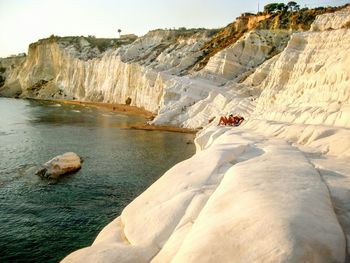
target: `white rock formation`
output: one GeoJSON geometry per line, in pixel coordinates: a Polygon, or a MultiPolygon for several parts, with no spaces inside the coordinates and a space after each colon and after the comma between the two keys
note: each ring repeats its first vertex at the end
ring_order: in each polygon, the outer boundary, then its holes
{"type": "MultiPolygon", "coordinates": [[[[348,202],[350,195],[350,88],[350,7],[340,11],[320,16],[314,21],[310,31],[299,33],[277,30],[255,30],[247,32],[240,39],[214,55],[200,72],[194,73],[190,70],[204,54],[203,48],[209,39],[207,31],[180,33],[173,30],[155,30],[128,45],[102,53],[83,38],[73,43],[48,39],[30,46],[28,57],[16,67],[6,73],[6,82],[0,93],[8,96],[20,94],[24,97],[47,98],[60,98],[123,103],[130,97],[131,104],[158,113],[153,124],[168,124],[191,128],[205,127],[196,137],[197,153],[190,159],[176,165],[127,207],[122,214],[102,231],[91,246],[73,253],[65,258],[65,262],[293,262],[343,262],[350,249],[350,220],[350,209],[348,202]],[[227,113],[242,114],[247,120],[241,128],[229,128],[215,127],[219,116],[227,113]]],[[[235,26],[250,29],[259,22],[241,19],[235,26]]]]}
{"type": "Polygon", "coordinates": [[[338,29],[345,28],[349,28],[350,22],[349,10],[348,9],[350,8],[348,5],[348,7],[335,13],[331,13],[322,15],[323,16],[318,16],[311,26],[311,30],[314,31],[322,31],[338,29]]]}
{"type": "Polygon", "coordinates": [[[339,30],[316,32],[311,32],[294,34],[286,49],[282,53],[272,67],[272,70],[264,82],[261,88],[262,92],[255,111],[259,114],[263,113],[261,117],[266,119],[275,120],[280,120],[297,123],[317,124],[321,124],[350,127],[350,89],[348,88],[350,84],[350,73],[349,69],[346,65],[350,65],[350,58],[349,54],[350,46],[350,29],[339,29],[339,30]]]}
{"type": "Polygon", "coordinates": [[[188,70],[202,53],[200,49],[208,39],[208,32],[204,30],[184,33],[172,30],[155,30],[138,39],[132,44],[115,49],[111,49],[102,54],[94,51],[83,38],[79,40],[80,49],[76,49],[76,43],[62,40],[50,39],[42,40],[30,46],[27,59],[23,65],[9,75],[0,94],[10,94],[22,89],[22,97],[74,99],[86,101],[97,101],[113,103],[125,103],[126,99],[131,98],[131,105],[142,107],[153,112],[158,112],[159,104],[163,92],[164,84],[172,74],[182,74],[188,70]]]}
{"type": "Polygon", "coordinates": [[[75,172],[81,168],[81,160],[79,156],[75,153],[73,152],[68,152],[61,155],[55,157],[49,161],[44,164],[36,174],[46,178],[55,179],[59,178],[59,176],[66,174],[75,172]]]}
{"type": "MultiPolygon", "coordinates": [[[[68,255],[62,262],[297,262],[344,262],[349,251],[350,223],[350,209],[348,204],[350,189],[350,130],[349,56],[350,30],[347,26],[350,16],[350,7],[336,13],[318,17],[312,31],[294,34],[282,53],[265,62],[263,57],[268,58],[263,51],[253,63],[255,68],[238,83],[234,70],[245,73],[251,60],[242,59],[244,66],[232,67],[232,53],[239,48],[233,45],[215,56],[201,74],[183,77],[173,76],[162,79],[164,95],[160,99],[161,108],[154,123],[170,123],[187,127],[206,126],[196,137],[197,152],[193,157],[174,166],[148,189],[125,208],[120,216],[102,230],[92,245],[68,255]],[[217,119],[208,125],[208,119],[227,112],[241,113],[249,120],[240,127],[216,127],[217,119]],[[207,71],[214,76],[209,79],[207,71]]],[[[252,37],[246,34],[245,39],[252,37]]]]}
{"type": "Polygon", "coordinates": [[[208,74],[208,73],[220,76],[226,79],[230,79],[241,78],[245,73],[254,71],[255,68],[276,54],[281,52],[285,47],[290,35],[289,31],[277,30],[253,30],[248,33],[241,39],[232,45],[211,57],[207,65],[201,73],[208,74]]]}
{"type": "Polygon", "coordinates": [[[272,31],[264,30],[255,30],[246,34],[243,38],[212,57],[207,65],[204,69],[190,77],[172,77],[165,83],[163,91],[163,96],[160,102],[160,109],[157,116],[153,122],[155,124],[162,124],[166,123],[189,128],[196,128],[205,126],[212,117],[218,116],[226,108],[240,113],[246,115],[251,113],[250,101],[253,99],[254,92],[238,84],[238,82],[243,80],[255,71],[257,67],[270,58],[274,54],[279,53],[286,45],[291,33],[280,30],[272,31]],[[222,86],[225,82],[226,86],[222,86]]]}
{"type": "MultiPolygon", "coordinates": [[[[6,78],[8,78],[12,71],[19,67],[23,64],[26,59],[26,55],[24,54],[20,54],[15,56],[11,56],[7,58],[0,58],[0,88],[5,82],[6,78]]],[[[17,89],[12,89],[14,90],[2,92],[4,96],[16,96],[20,94],[21,94],[22,90],[19,86],[17,89]]]]}
{"type": "Polygon", "coordinates": [[[302,153],[282,140],[270,139],[258,133],[248,133],[247,128],[222,128],[212,127],[196,139],[199,150],[195,156],[173,167],[123,211],[122,215],[103,230],[91,247],[80,250],[67,257],[63,262],[112,262],[114,258],[121,262],[247,262],[343,262],[345,255],[345,238],[334,212],[327,188],[318,173],[302,153]]]}
{"type": "MultiPolygon", "coordinates": [[[[241,84],[234,81],[228,82],[224,87],[218,87],[214,82],[207,82],[213,86],[206,94],[201,95],[206,98],[200,100],[190,94],[193,81],[187,83],[183,80],[181,84],[176,83],[177,97],[182,98],[187,97],[187,101],[195,101],[196,103],[181,105],[180,109],[186,105],[187,111],[182,114],[178,107],[174,108],[175,103],[165,105],[164,110],[160,111],[154,123],[161,124],[168,120],[175,124],[191,128],[201,127],[207,125],[210,118],[220,114],[226,114],[231,112],[250,115],[254,109],[253,117],[286,122],[313,124],[322,124],[349,127],[350,115],[349,116],[350,92],[349,85],[350,79],[349,62],[350,38],[350,28],[344,28],[349,18],[350,7],[331,15],[336,18],[338,13],[343,19],[334,19],[339,23],[332,26],[340,29],[313,32],[295,33],[282,53],[263,63],[249,76],[241,84]],[[186,89],[187,93],[182,91],[186,89]]],[[[322,16],[315,21],[323,21],[322,16]]],[[[223,64],[219,62],[219,69],[223,64]]]]}

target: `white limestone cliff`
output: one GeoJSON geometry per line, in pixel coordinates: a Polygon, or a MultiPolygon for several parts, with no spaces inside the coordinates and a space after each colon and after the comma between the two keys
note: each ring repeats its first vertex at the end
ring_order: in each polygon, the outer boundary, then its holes
{"type": "MultiPolygon", "coordinates": [[[[8,78],[12,71],[19,67],[23,64],[26,59],[26,54],[22,53],[24,54],[14,55],[7,58],[0,58],[0,87],[4,85],[6,78],[8,78]]],[[[12,92],[12,94],[8,94],[10,95],[14,94],[16,97],[16,92],[21,93],[21,89],[17,89],[19,90],[12,92]]],[[[7,95],[5,91],[5,94],[3,95],[7,95]]]]}
{"type": "Polygon", "coordinates": [[[103,53],[90,46],[84,38],[72,39],[49,38],[30,45],[27,59],[22,66],[13,71],[7,78],[5,84],[0,93],[10,95],[22,90],[21,97],[31,97],[45,99],[76,99],[86,101],[96,101],[112,103],[125,103],[127,98],[131,98],[131,105],[142,107],[150,111],[157,112],[165,81],[173,74],[181,74],[191,66],[201,54],[200,48],[206,41],[208,32],[204,30],[190,31],[183,33],[172,30],[155,30],[140,38],[131,44],[115,49],[110,49],[103,53]]]}
{"type": "Polygon", "coordinates": [[[263,63],[283,50],[286,45],[290,35],[290,32],[282,30],[253,30],[244,35],[241,39],[215,55],[211,57],[206,67],[202,70],[188,77],[177,78],[173,77],[165,85],[163,94],[163,98],[160,102],[160,110],[157,116],[153,122],[155,124],[162,124],[166,123],[189,128],[197,128],[207,124],[208,120],[220,114],[223,106],[232,109],[236,104],[236,110],[245,115],[249,112],[247,105],[252,98],[245,99],[251,95],[246,89],[241,89],[232,88],[232,86],[239,86],[238,83],[250,75],[263,63]]]}
{"type": "Polygon", "coordinates": [[[290,33],[284,30],[254,30],[249,32],[241,39],[232,45],[211,57],[208,63],[202,72],[220,76],[230,80],[239,77],[252,70],[276,54],[281,52],[285,47],[289,39],[290,33]]]}
{"type": "Polygon", "coordinates": [[[348,7],[335,13],[331,13],[325,14],[321,16],[318,16],[311,26],[311,30],[314,31],[324,31],[338,29],[345,28],[349,28],[350,18],[348,12],[348,8],[350,7],[348,7]]]}
{"type": "MultiPolygon", "coordinates": [[[[349,112],[350,92],[348,88],[350,79],[348,66],[349,62],[350,37],[349,30],[346,26],[348,22],[345,14],[349,15],[348,8],[331,15],[336,18],[338,13],[342,19],[334,19],[339,23],[333,26],[339,29],[294,33],[286,48],[279,54],[268,60],[252,70],[251,74],[241,81],[228,81],[224,86],[213,83],[212,91],[207,93],[201,101],[194,98],[195,103],[187,106],[187,111],[176,115],[176,124],[191,128],[201,127],[207,125],[209,119],[218,115],[233,112],[250,116],[254,108],[254,118],[261,118],[271,120],[311,124],[322,124],[349,127],[349,112]],[[315,97],[315,93],[320,95],[315,97]]],[[[179,110],[170,105],[156,117],[155,123],[162,123],[172,119],[173,111],[179,110]]],[[[177,90],[185,96],[191,92],[191,84],[196,81],[191,80],[191,82],[180,85],[186,87],[187,93],[177,90]]],[[[227,49],[235,49],[234,45],[240,45],[239,41],[227,49]]],[[[219,72],[224,64],[219,63],[217,68],[219,72]]],[[[322,15],[315,22],[323,21],[322,15]]],[[[250,59],[247,63],[253,63],[250,59]]],[[[241,67],[237,70],[241,73],[241,67]]]]}
{"type": "Polygon", "coordinates": [[[9,60],[0,60],[6,69],[3,76],[7,79],[0,91],[1,95],[41,98],[54,98],[123,103],[130,97],[131,104],[158,113],[152,124],[165,124],[190,128],[203,128],[196,136],[197,152],[193,157],[174,166],[147,190],[126,207],[120,216],[103,229],[91,246],[77,251],[66,257],[63,262],[313,262],[344,262],[350,253],[350,209],[348,203],[350,196],[350,70],[350,6],[339,11],[318,16],[308,32],[294,32],[287,29],[261,28],[256,25],[267,17],[240,18],[232,28],[238,29],[239,38],[215,53],[200,71],[194,70],[207,53],[209,47],[215,48],[216,42],[210,42],[210,31],[204,30],[191,31],[155,30],[129,44],[115,48],[112,42],[103,52],[85,38],[50,38],[31,45],[27,57],[18,59],[14,64],[9,60]],[[247,119],[241,127],[217,127],[218,116],[229,113],[240,114],[247,119]]]}
{"type": "Polygon", "coordinates": [[[350,110],[349,106],[350,100],[350,74],[348,66],[350,62],[349,49],[350,51],[350,33],[349,29],[339,29],[333,31],[311,32],[294,34],[287,47],[272,67],[272,72],[268,75],[261,88],[262,92],[257,104],[256,111],[262,118],[270,120],[281,120],[295,123],[316,124],[322,124],[347,127],[350,128],[350,110]]]}
{"type": "MultiPolygon", "coordinates": [[[[350,88],[349,52],[350,32],[348,25],[350,11],[349,7],[334,13],[323,15],[317,18],[309,32],[294,33],[287,45],[280,54],[269,59],[268,51],[257,50],[259,59],[236,59],[233,52],[245,52],[241,42],[235,43],[216,55],[200,73],[182,77],[170,76],[163,80],[163,95],[160,99],[160,111],[154,123],[169,123],[193,128],[204,126],[203,130],[198,133],[195,141],[197,150],[194,156],[176,165],[125,208],[120,216],[103,229],[91,246],[77,251],[67,256],[62,262],[306,262],[345,262],[350,253],[350,209],[348,203],[350,196],[350,88]],[[230,112],[243,114],[246,120],[240,127],[217,127],[217,116],[230,112]],[[250,72],[243,78],[236,79],[235,70],[241,73],[250,72]],[[231,67],[237,60],[243,65],[231,67]],[[214,122],[207,122],[215,116],[214,122]]],[[[252,36],[266,33],[247,33],[241,41],[252,36]]],[[[258,49],[252,45],[248,55],[258,49]]]]}
{"type": "Polygon", "coordinates": [[[301,151],[282,140],[268,138],[256,132],[249,131],[244,127],[235,129],[212,127],[196,139],[199,150],[196,155],[172,168],[125,209],[122,214],[101,232],[91,247],[80,250],[68,256],[64,262],[145,262],[251,262],[343,262],[345,257],[345,237],[335,215],[327,188],[317,171],[301,151]]]}

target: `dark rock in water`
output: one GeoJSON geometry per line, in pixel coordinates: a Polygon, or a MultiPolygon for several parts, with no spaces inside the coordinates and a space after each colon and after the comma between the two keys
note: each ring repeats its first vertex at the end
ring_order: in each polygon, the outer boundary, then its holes
{"type": "Polygon", "coordinates": [[[43,167],[42,167],[34,174],[41,176],[41,177],[45,177],[45,176],[47,172],[47,168],[43,167]]]}
{"type": "Polygon", "coordinates": [[[80,169],[81,167],[81,161],[80,157],[76,154],[72,152],[68,152],[61,155],[57,156],[52,159],[44,164],[40,167],[36,174],[42,177],[52,179],[56,179],[60,176],[65,174],[72,173],[80,169]]]}

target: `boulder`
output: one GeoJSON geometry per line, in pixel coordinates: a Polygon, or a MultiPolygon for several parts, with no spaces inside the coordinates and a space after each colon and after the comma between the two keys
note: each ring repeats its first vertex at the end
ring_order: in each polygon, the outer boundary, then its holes
{"type": "Polygon", "coordinates": [[[56,179],[60,176],[65,174],[72,173],[80,169],[81,167],[81,159],[76,153],[72,152],[68,152],[61,155],[55,157],[41,166],[39,170],[35,173],[38,175],[42,177],[52,179],[56,179]]]}

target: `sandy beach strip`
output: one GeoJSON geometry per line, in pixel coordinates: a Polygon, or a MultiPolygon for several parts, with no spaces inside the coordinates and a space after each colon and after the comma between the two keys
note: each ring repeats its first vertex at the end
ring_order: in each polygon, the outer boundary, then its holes
{"type": "MultiPolygon", "coordinates": [[[[74,100],[62,100],[56,99],[58,100],[51,100],[49,101],[57,102],[65,104],[78,105],[97,108],[103,110],[117,112],[121,112],[127,114],[142,116],[149,120],[154,118],[156,114],[146,110],[142,108],[139,108],[135,106],[131,106],[123,104],[112,103],[96,102],[90,102],[74,100]]],[[[160,126],[156,125],[151,125],[146,123],[139,125],[133,125],[129,127],[124,127],[127,129],[131,129],[151,131],[164,131],[175,132],[195,134],[199,130],[168,126],[164,125],[160,126]]]]}
{"type": "Polygon", "coordinates": [[[56,99],[58,100],[50,100],[50,101],[68,104],[86,106],[110,111],[123,112],[123,113],[136,115],[143,116],[147,118],[151,118],[155,116],[155,114],[142,108],[139,108],[135,106],[131,106],[127,105],[114,103],[94,102],[90,102],[74,100],[62,100],[56,99]]]}

